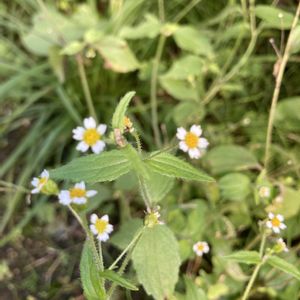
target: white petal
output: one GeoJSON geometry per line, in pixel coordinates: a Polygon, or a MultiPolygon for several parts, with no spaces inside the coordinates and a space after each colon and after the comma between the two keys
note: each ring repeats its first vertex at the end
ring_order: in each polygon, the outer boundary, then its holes
{"type": "Polygon", "coordinates": [[[181,128],[177,128],[177,132],[176,137],[180,140],[184,140],[187,132],[186,131],[183,127],[179,127],[181,128]]]}
{"type": "Polygon", "coordinates": [[[84,134],[85,130],[84,128],[79,126],[80,127],[78,127],[74,129],[73,129],[72,133],[73,131],[73,139],[80,141],[83,139],[84,134]]]}
{"type": "Polygon", "coordinates": [[[35,177],[35,178],[32,179],[31,184],[32,186],[37,187],[39,183],[39,179],[35,177]]]}
{"type": "Polygon", "coordinates": [[[276,233],[280,233],[280,231],[279,227],[273,227],[273,231],[276,233]]]}
{"type": "Polygon", "coordinates": [[[45,168],[41,174],[42,179],[43,178],[47,178],[48,180],[49,176],[49,173],[45,168]]]}
{"type": "Polygon", "coordinates": [[[208,147],[209,143],[207,140],[208,139],[203,138],[199,138],[198,145],[198,147],[202,149],[206,149],[208,147]]]}
{"type": "Polygon", "coordinates": [[[109,219],[108,215],[105,215],[101,217],[101,220],[103,220],[107,222],[109,221],[109,219]]]}
{"type": "Polygon", "coordinates": [[[87,198],[83,197],[76,197],[72,199],[73,203],[80,205],[85,204],[87,202],[87,198]]]}
{"type": "Polygon", "coordinates": [[[180,141],[179,143],[179,147],[182,151],[187,152],[189,148],[188,147],[186,143],[184,142],[186,141],[180,141]]]}
{"type": "Polygon", "coordinates": [[[59,194],[58,196],[59,200],[59,204],[60,203],[64,205],[69,205],[71,202],[72,201],[70,196],[70,192],[66,190],[62,190],[59,194]]]}
{"type": "Polygon", "coordinates": [[[194,149],[189,149],[188,153],[190,157],[196,159],[200,158],[201,154],[199,149],[197,148],[192,148],[194,149]]]}
{"type": "Polygon", "coordinates": [[[273,219],[274,218],[274,214],[270,212],[269,214],[268,212],[268,217],[269,219],[273,219]]]}
{"type": "Polygon", "coordinates": [[[80,183],[76,183],[74,187],[82,190],[85,190],[85,184],[82,180],[80,183]]]}
{"type": "Polygon", "coordinates": [[[193,245],[193,249],[195,253],[196,252],[198,248],[198,243],[197,243],[193,245]]]}
{"type": "Polygon", "coordinates": [[[99,154],[100,153],[104,150],[105,146],[105,143],[102,141],[101,140],[97,141],[92,147],[92,151],[96,154],[99,154]]]}
{"type": "Polygon", "coordinates": [[[93,117],[88,117],[90,118],[85,118],[84,121],[84,125],[86,129],[95,128],[96,128],[96,122],[93,117]]]}
{"type": "Polygon", "coordinates": [[[198,136],[198,137],[201,136],[202,132],[201,126],[199,125],[192,125],[190,129],[190,133],[191,132],[198,136]]]}
{"type": "Polygon", "coordinates": [[[106,231],[107,233],[111,233],[113,230],[113,225],[109,224],[108,223],[106,231]]]}
{"type": "Polygon", "coordinates": [[[99,234],[97,237],[99,240],[104,242],[108,240],[109,239],[109,235],[108,234],[104,232],[103,234],[99,234]]]}
{"type": "Polygon", "coordinates": [[[95,236],[96,234],[97,236],[98,232],[96,228],[95,225],[92,224],[88,227],[90,227],[90,229],[95,236]]]}
{"type": "Polygon", "coordinates": [[[283,223],[281,223],[279,227],[281,230],[282,228],[282,230],[287,228],[287,226],[283,223]]]}
{"type": "Polygon", "coordinates": [[[105,124],[100,124],[97,128],[97,132],[101,135],[105,134],[107,127],[107,125],[105,124]]]}
{"type": "Polygon", "coordinates": [[[271,222],[272,221],[268,221],[267,220],[266,225],[268,228],[272,228],[273,226],[271,222]]]}
{"type": "Polygon", "coordinates": [[[209,251],[209,247],[207,244],[205,245],[204,246],[203,252],[205,253],[208,253],[209,251]]]}
{"type": "Polygon", "coordinates": [[[95,196],[98,192],[95,190],[90,190],[86,192],[87,197],[91,197],[95,196]]]}
{"type": "Polygon", "coordinates": [[[284,217],[280,214],[276,214],[278,215],[276,216],[279,221],[282,222],[284,221],[284,217]]]}
{"type": "Polygon", "coordinates": [[[76,148],[78,151],[85,152],[88,150],[89,146],[90,145],[88,145],[84,142],[83,141],[79,143],[76,148]]]}
{"type": "Polygon", "coordinates": [[[95,224],[98,219],[98,216],[96,214],[92,214],[90,217],[90,219],[91,223],[95,224]]]}
{"type": "Polygon", "coordinates": [[[37,194],[41,191],[40,190],[39,188],[34,188],[36,189],[32,189],[31,192],[33,194],[37,194]]]}
{"type": "Polygon", "coordinates": [[[199,250],[197,250],[196,253],[198,256],[203,256],[203,252],[199,250]]]}

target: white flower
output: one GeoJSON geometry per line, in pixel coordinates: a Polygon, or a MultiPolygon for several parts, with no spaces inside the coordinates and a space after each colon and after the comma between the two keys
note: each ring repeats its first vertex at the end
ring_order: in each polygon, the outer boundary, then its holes
{"type": "Polygon", "coordinates": [[[200,241],[196,243],[193,246],[193,250],[196,254],[198,256],[203,256],[204,253],[208,253],[209,251],[209,247],[207,242],[203,241],[200,241]]]}
{"type": "Polygon", "coordinates": [[[283,216],[279,214],[275,215],[273,213],[269,213],[268,216],[269,220],[266,222],[266,226],[271,229],[272,229],[274,233],[279,233],[281,229],[282,230],[286,228],[286,225],[282,222],[284,221],[284,217],[283,216]]]}
{"type": "Polygon", "coordinates": [[[277,245],[278,245],[281,251],[287,252],[290,250],[288,249],[286,244],[282,238],[279,238],[277,241],[277,245]]]}
{"type": "Polygon", "coordinates": [[[35,177],[33,179],[31,182],[31,183],[34,188],[34,189],[31,190],[31,193],[34,194],[40,193],[40,192],[44,185],[48,182],[49,178],[49,173],[45,168],[41,174],[39,178],[35,177]]]}
{"type": "Polygon", "coordinates": [[[113,225],[109,224],[109,219],[108,215],[105,215],[100,218],[95,214],[92,214],[90,218],[90,220],[92,224],[90,225],[90,229],[95,236],[97,236],[97,239],[103,242],[107,241],[109,239],[109,235],[113,230],[113,225]]]}
{"type": "Polygon", "coordinates": [[[84,127],[80,127],[80,126],[75,129],[73,129],[73,139],[80,141],[76,148],[78,150],[82,152],[86,152],[90,147],[94,153],[98,154],[104,150],[105,146],[105,142],[103,140],[102,142],[102,137],[106,131],[107,127],[105,124],[101,124],[98,126],[96,125],[96,121],[91,117],[84,119],[84,127]]]}
{"type": "Polygon", "coordinates": [[[176,135],[179,140],[180,140],[179,144],[179,148],[183,151],[188,153],[191,158],[195,158],[196,159],[200,158],[204,150],[208,147],[209,144],[206,138],[200,138],[202,131],[201,126],[197,125],[192,125],[189,132],[188,132],[183,128],[181,127],[177,129],[177,133],[176,135]]]}
{"type": "Polygon", "coordinates": [[[64,205],[68,205],[72,203],[80,205],[80,204],[84,204],[87,202],[87,198],[94,197],[97,193],[97,191],[93,190],[86,191],[85,184],[84,182],[81,182],[74,185],[75,186],[68,190],[64,190],[60,191],[59,196],[58,194],[59,202],[60,203],[64,205]]]}
{"type": "Polygon", "coordinates": [[[263,198],[269,198],[271,194],[271,189],[267,186],[263,186],[259,188],[259,192],[258,192],[260,197],[263,198]]]}

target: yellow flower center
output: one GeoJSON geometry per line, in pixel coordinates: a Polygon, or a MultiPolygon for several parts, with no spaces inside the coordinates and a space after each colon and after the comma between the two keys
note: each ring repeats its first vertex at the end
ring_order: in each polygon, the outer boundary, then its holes
{"type": "Polygon", "coordinates": [[[41,177],[39,180],[39,186],[43,186],[47,181],[48,179],[45,177],[41,177]]]}
{"type": "Polygon", "coordinates": [[[124,126],[127,128],[131,128],[133,125],[131,121],[128,117],[125,116],[124,119],[124,126]]]}
{"type": "Polygon", "coordinates": [[[74,188],[70,189],[70,197],[73,198],[78,198],[85,197],[86,195],[86,191],[82,189],[78,188],[74,188]]]}
{"type": "Polygon", "coordinates": [[[199,251],[203,251],[204,249],[204,245],[202,244],[200,244],[197,246],[198,250],[199,251]]]}
{"type": "Polygon", "coordinates": [[[190,148],[196,148],[198,144],[198,140],[199,140],[198,136],[191,132],[188,132],[185,137],[185,141],[186,145],[190,148]]]}
{"type": "Polygon", "coordinates": [[[279,227],[281,223],[279,219],[276,217],[274,217],[271,221],[273,227],[279,227]]]}
{"type": "Polygon", "coordinates": [[[95,224],[95,226],[99,234],[100,234],[104,233],[107,227],[108,223],[107,221],[100,219],[98,219],[95,224]]]}
{"type": "Polygon", "coordinates": [[[83,140],[87,145],[92,146],[99,140],[100,140],[101,136],[95,128],[90,128],[92,129],[87,129],[84,134],[83,139],[83,140]]]}

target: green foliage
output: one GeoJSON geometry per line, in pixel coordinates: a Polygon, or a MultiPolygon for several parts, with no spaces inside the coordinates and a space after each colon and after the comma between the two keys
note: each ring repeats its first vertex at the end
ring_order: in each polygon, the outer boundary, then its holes
{"type": "Polygon", "coordinates": [[[100,277],[101,277],[117,284],[120,286],[130,290],[137,291],[138,289],[136,286],[126,279],[117,273],[111,270],[107,270],[99,272],[100,277]]]}
{"type": "Polygon", "coordinates": [[[226,256],[224,256],[224,258],[238,262],[244,264],[256,264],[260,263],[261,260],[258,252],[254,251],[238,251],[226,256]]]}
{"type": "Polygon", "coordinates": [[[294,277],[300,281],[300,271],[297,267],[283,259],[277,256],[271,256],[267,259],[267,263],[273,267],[290,275],[294,277]]]}
{"type": "Polygon", "coordinates": [[[143,286],[148,294],[153,296],[156,300],[162,300],[166,297],[168,297],[173,293],[178,276],[180,261],[177,242],[172,232],[164,225],[157,225],[151,228],[146,228],[142,236],[138,242],[133,252],[133,256],[132,257],[135,270],[136,270],[139,282],[143,284],[143,286]]]}
{"type": "Polygon", "coordinates": [[[103,288],[103,280],[101,279],[101,275],[99,271],[96,267],[94,254],[91,248],[91,241],[86,240],[83,248],[80,263],[80,275],[84,293],[88,300],[106,299],[105,292],[103,288]]]}

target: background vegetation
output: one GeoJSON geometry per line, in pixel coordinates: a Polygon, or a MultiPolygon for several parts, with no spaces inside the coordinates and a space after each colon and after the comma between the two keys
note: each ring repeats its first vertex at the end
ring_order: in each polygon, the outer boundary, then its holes
{"type": "MultiPolygon", "coordinates": [[[[174,232],[179,242],[181,258],[181,278],[176,288],[178,298],[193,300],[189,294],[189,280],[185,275],[187,270],[197,277],[193,282],[203,289],[209,299],[238,299],[251,273],[252,267],[226,261],[221,257],[239,249],[257,249],[260,239],[258,223],[271,210],[284,215],[288,227],[284,234],[290,251],[284,258],[299,267],[300,207],[300,139],[299,30],[296,31],[291,56],[287,65],[276,112],[270,152],[272,157],[265,164],[265,144],[274,83],[298,1],[260,1],[255,2],[229,0],[173,1],[136,0],[86,1],[53,1],[15,0],[0,3],[1,38],[0,43],[0,121],[1,231],[0,299],[80,299],[82,294],[78,267],[84,234],[74,218],[53,198],[29,196],[29,181],[44,168],[52,168],[79,156],[70,132],[87,116],[96,114],[101,123],[109,124],[114,110],[121,96],[131,90],[137,91],[128,113],[141,136],[143,149],[150,151],[173,144],[177,127],[200,123],[211,146],[206,155],[198,161],[190,160],[195,166],[200,167],[216,179],[216,183],[205,185],[184,182],[166,187],[158,197],[162,218],[174,232]],[[189,266],[193,261],[192,244],[199,239],[208,240],[212,251],[202,260],[200,269],[191,270],[189,266]],[[271,189],[271,197],[260,197],[259,188],[263,185],[271,189]]],[[[116,231],[104,249],[104,258],[109,264],[127,244],[144,215],[144,208],[133,179],[129,174],[110,184],[96,186],[98,193],[89,208],[109,214],[116,231]]],[[[267,267],[261,272],[251,294],[252,299],[299,299],[299,282],[288,275],[267,267]]],[[[118,292],[116,299],[148,299],[141,287],[139,292],[118,292]]],[[[131,266],[127,272],[135,278],[131,266]]]]}

